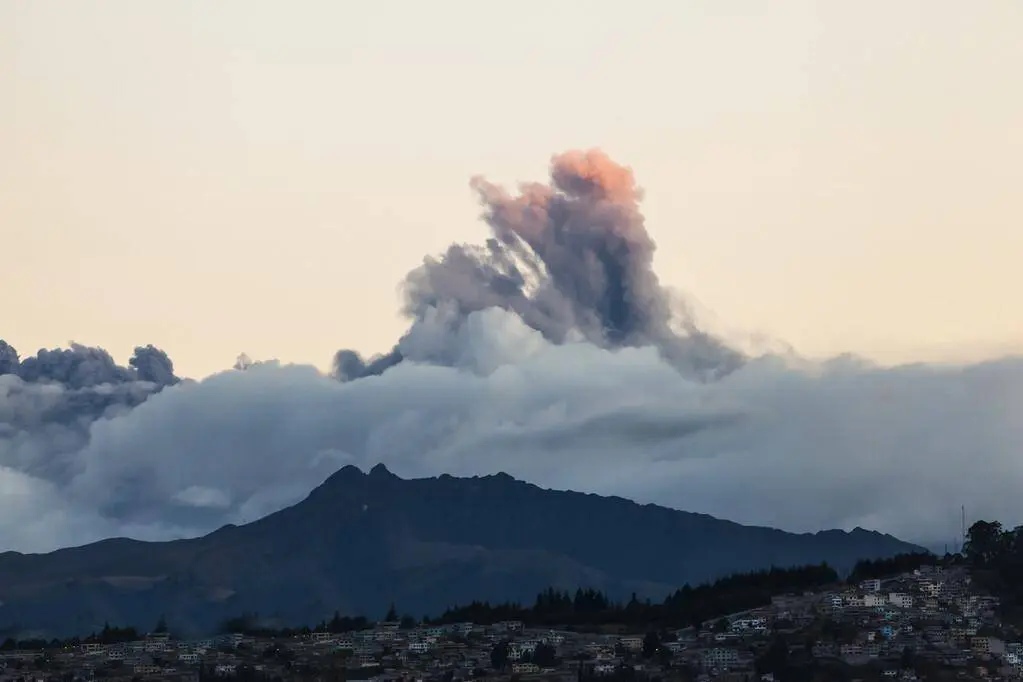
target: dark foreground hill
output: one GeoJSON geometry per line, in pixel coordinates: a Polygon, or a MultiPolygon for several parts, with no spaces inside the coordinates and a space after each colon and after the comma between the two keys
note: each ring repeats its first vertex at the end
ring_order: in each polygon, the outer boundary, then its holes
{"type": "Polygon", "coordinates": [[[335,611],[381,618],[392,602],[410,615],[435,614],[449,606],[474,600],[530,600],[544,587],[595,587],[617,598],[634,592],[657,599],[685,583],[696,584],[737,572],[826,562],[841,571],[850,569],[857,559],[885,557],[921,549],[890,536],[863,530],[793,534],[611,497],[542,489],[502,474],[476,478],[399,479],[380,464],[367,474],[352,466],[340,470],[298,504],[245,526],[228,526],[201,538],[160,543],[115,539],[41,555],[0,554],[0,630],[43,631],[50,635],[84,633],[109,623],[150,626],[163,614],[173,627],[190,632],[210,631],[226,618],[249,611],[288,625],[315,622],[335,611]]]}

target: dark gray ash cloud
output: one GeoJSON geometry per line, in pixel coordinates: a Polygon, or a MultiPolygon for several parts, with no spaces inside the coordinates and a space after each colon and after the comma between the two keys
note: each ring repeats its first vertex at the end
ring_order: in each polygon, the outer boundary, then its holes
{"type": "Polygon", "coordinates": [[[173,373],[173,366],[166,353],[152,346],[136,348],[129,367],[119,366],[105,350],[74,343],[68,348],[41,349],[34,355],[21,358],[13,346],[0,339],[0,468],[16,463],[18,470],[32,475],[45,474],[46,479],[59,484],[69,481],[76,468],[75,456],[89,442],[90,430],[96,421],[126,414],[157,392],[180,381],[173,373]]]}
{"type": "Polygon", "coordinates": [[[4,341],[0,338],[0,375],[9,374],[14,374],[20,366],[20,358],[15,348],[4,341]]]}
{"type": "Polygon", "coordinates": [[[149,345],[136,347],[133,355],[129,360],[129,366],[136,370],[138,379],[156,384],[160,386],[168,386],[176,384],[179,380],[174,374],[173,362],[165,352],[151,344],[149,345]]]}
{"type": "Polygon", "coordinates": [[[514,194],[475,178],[489,237],[482,246],[456,245],[410,272],[404,286],[410,327],[390,352],[368,359],[348,350],[337,353],[331,377],[311,367],[240,357],[233,368],[198,381],[180,380],[166,352],[141,344],[123,366],[102,349],[77,344],[23,356],[0,340],[0,549],[43,550],[114,536],[161,539],[202,534],[227,523],[244,523],[295,502],[345,463],[368,468],[381,461],[401,476],[486,474],[503,471],[541,485],[625,496],[739,521],[796,530],[864,526],[929,544],[951,540],[958,530],[960,504],[971,516],[1023,523],[1018,496],[1023,479],[1023,358],[1005,358],[971,365],[879,367],[850,355],[815,363],[786,350],[743,354],[705,330],[658,280],[651,266],[654,248],[639,209],[640,195],[630,172],[596,151],[555,156],[548,184],[523,184],[514,194]]]}
{"type": "Polygon", "coordinates": [[[72,343],[68,349],[40,349],[35,356],[24,357],[15,373],[26,382],[53,381],[75,389],[86,388],[106,384],[122,384],[137,379],[137,375],[128,368],[118,366],[105,350],[72,343]]]}
{"type": "Polygon", "coordinates": [[[374,356],[367,360],[363,358],[361,354],[356,351],[348,349],[339,350],[334,356],[332,366],[332,373],[335,378],[341,381],[349,381],[365,377],[378,375],[401,362],[403,357],[399,349],[395,348],[390,353],[374,356]]]}

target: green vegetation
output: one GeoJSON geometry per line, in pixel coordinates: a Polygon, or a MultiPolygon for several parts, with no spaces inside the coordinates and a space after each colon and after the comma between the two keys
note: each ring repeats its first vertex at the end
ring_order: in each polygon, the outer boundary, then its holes
{"type": "Polygon", "coordinates": [[[134,641],[142,637],[134,627],[112,627],[107,623],[102,630],[91,634],[84,638],[73,638],[64,640],[54,639],[49,640],[41,639],[18,639],[11,637],[6,638],[0,645],[0,651],[57,649],[79,645],[83,643],[90,643],[111,644],[134,641]]]}
{"type": "Polygon", "coordinates": [[[574,595],[551,588],[539,594],[532,607],[510,604],[492,605],[484,601],[449,609],[432,623],[472,622],[486,624],[509,620],[520,620],[527,626],[565,626],[584,629],[609,625],[622,625],[655,629],[696,625],[720,616],[759,607],[769,604],[772,596],[818,588],[838,581],[838,575],[830,566],[823,564],[789,569],[774,569],[733,575],[695,588],[686,585],[659,603],[639,599],[635,594],[626,604],[615,603],[603,592],[592,589],[578,589],[574,595]]]}
{"type": "Polygon", "coordinates": [[[925,565],[939,565],[943,560],[930,552],[912,553],[900,554],[890,558],[873,560],[862,560],[857,562],[848,579],[848,583],[855,584],[867,579],[888,577],[911,572],[925,565]]]}
{"type": "Polygon", "coordinates": [[[1023,573],[1023,525],[1006,531],[1000,523],[980,520],[973,524],[969,530],[963,552],[966,560],[971,567],[978,583],[1000,599],[1003,618],[1018,622],[1023,620],[1023,581],[1019,581],[1023,573]]]}

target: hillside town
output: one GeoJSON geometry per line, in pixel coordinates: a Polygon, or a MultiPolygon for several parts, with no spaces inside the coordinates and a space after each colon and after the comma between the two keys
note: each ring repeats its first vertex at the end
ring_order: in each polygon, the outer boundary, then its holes
{"type": "Polygon", "coordinates": [[[396,621],[380,622],[352,632],[317,631],[284,637],[231,633],[194,641],[179,640],[167,632],[154,633],[132,642],[88,642],[23,650],[11,639],[0,650],[0,682],[73,682],[77,680],[197,682],[210,679],[285,680],[368,680],[374,682],[455,682],[472,679],[567,682],[587,679],[626,680],[775,681],[794,679],[849,680],[1023,680],[1023,645],[1018,632],[1000,624],[997,599],[975,589],[966,567],[925,565],[908,573],[810,592],[774,596],[768,605],[678,630],[629,631],[621,626],[603,626],[600,632],[528,627],[521,621],[410,626],[396,621]]]}

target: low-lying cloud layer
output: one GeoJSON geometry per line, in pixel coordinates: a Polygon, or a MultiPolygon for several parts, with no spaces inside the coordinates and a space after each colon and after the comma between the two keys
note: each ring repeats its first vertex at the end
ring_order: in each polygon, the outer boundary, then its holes
{"type": "Polygon", "coordinates": [[[485,247],[453,246],[440,258],[429,258],[406,279],[406,310],[413,324],[392,351],[368,362],[352,351],[339,351],[330,377],[309,366],[287,366],[241,358],[234,368],[198,382],[176,378],[170,358],[152,345],[138,348],[126,368],[117,365],[104,351],[79,345],[23,358],[0,340],[0,550],[40,551],[116,535],[155,539],[201,534],[225,523],[246,522],[299,500],[338,467],[351,463],[367,468],[381,460],[401,476],[488,474],[501,470],[542,485],[619,495],[741,521],[798,530],[862,525],[931,544],[954,540],[962,503],[972,516],[1023,522],[1018,492],[1023,483],[1023,361],[1010,358],[969,366],[909,366],[882,369],[848,356],[818,364],[787,355],[746,356],[698,327],[652,272],[653,241],[645,230],[632,173],[598,152],[570,153],[553,158],[550,184],[523,185],[515,195],[474,178],[492,236],[485,247]]]}

